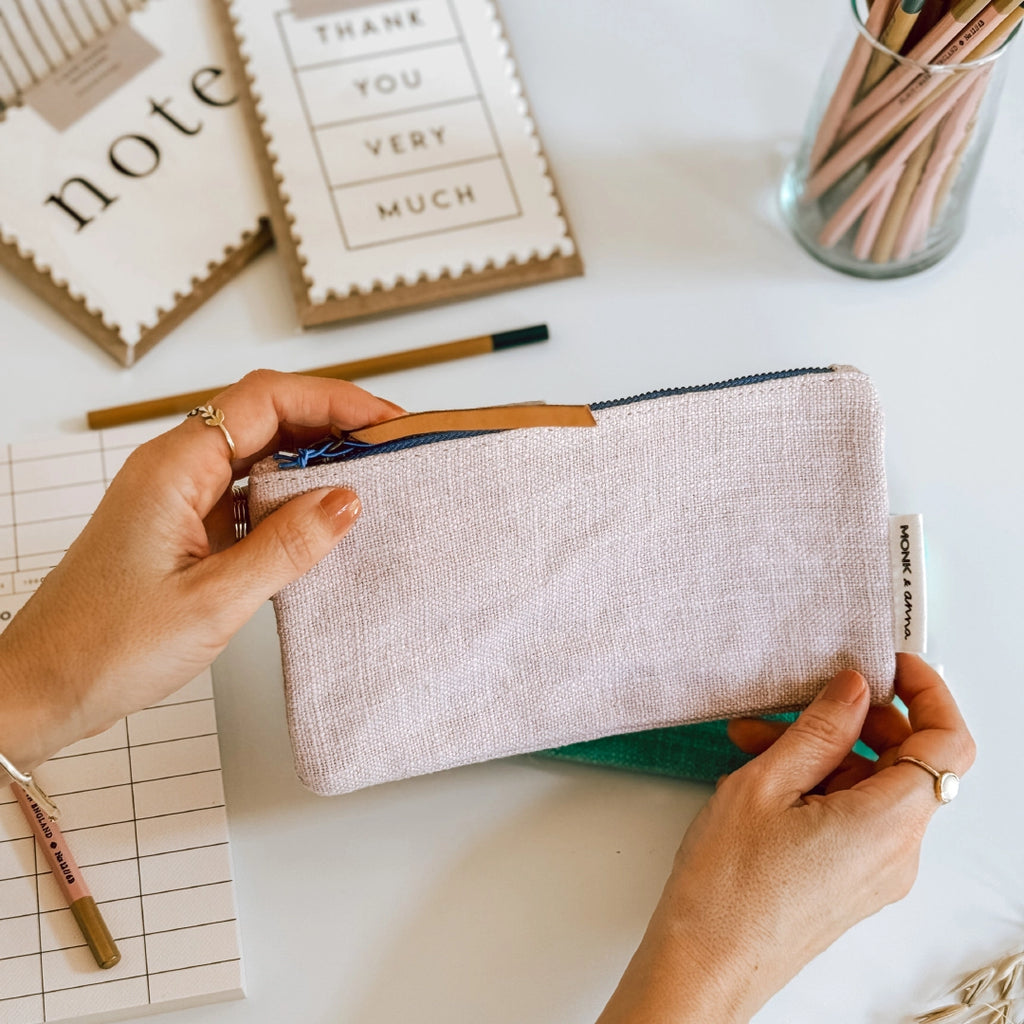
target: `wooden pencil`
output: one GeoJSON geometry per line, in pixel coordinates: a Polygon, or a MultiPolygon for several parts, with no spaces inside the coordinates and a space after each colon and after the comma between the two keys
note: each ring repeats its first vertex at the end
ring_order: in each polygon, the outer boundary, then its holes
{"type": "MultiPolygon", "coordinates": [[[[895,9],[879,38],[879,45],[894,53],[900,53],[924,6],[925,0],[903,0],[895,9]]],[[[861,97],[871,90],[891,68],[892,60],[882,49],[877,49],[872,56],[860,87],[861,97]]]]}
{"type": "MultiPolygon", "coordinates": [[[[860,83],[872,54],[871,44],[863,37],[858,36],[838,84],[821,119],[809,158],[811,170],[816,169],[829,153],[838,137],[839,129],[857,96],[860,83]]],[[[872,37],[877,37],[884,27],[892,5],[891,0],[879,0],[872,7],[863,26],[872,37]]]]}
{"type": "Polygon", "coordinates": [[[949,10],[951,6],[950,0],[926,0],[923,8],[915,23],[911,32],[904,44],[903,50],[908,53],[916,46],[949,10]]]}
{"type": "MultiPolygon", "coordinates": [[[[962,162],[971,142],[977,117],[967,128],[952,162],[947,169],[937,191],[932,210],[931,223],[935,223],[940,215],[959,173],[962,162]]],[[[1024,20],[1024,4],[1016,8],[998,27],[972,57],[974,59],[994,51],[1004,44],[1024,20]]]]}
{"type": "MultiPolygon", "coordinates": [[[[507,348],[549,340],[548,326],[543,324],[481,336],[301,371],[304,375],[346,380],[399,371],[492,352],[507,348]]],[[[223,385],[136,403],[87,412],[88,426],[93,429],[102,429],[186,412],[206,402],[227,386],[223,385]]]]}
{"type": "Polygon", "coordinates": [[[925,165],[933,149],[937,128],[921,143],[907,161],[871,252],[871,260],[878,264],[887,263],[891,260],[897,237],[909,204],[919,182],[925,165]]]}
{"type": "Polygon", "coordinates": [[[826,248],[836,245],[870,204],[880,190],[888,185],[889,178],[899,173],[912,154],[972,85],[972,79],[956,82],[937,102],[931,104],[884,154],[855,189],[836,210],[819,234],[819,244],[826,248]]]}
{"type": "MultiPolygon", "coordinates": [[[[876,263],[905,259],[926,246],[930,229],[935,223],[968,148],[979,109],[983,101],[992,69],[990,65],[977,70],[973,87],[928,139],[922,143],[907,162],[872,250],[871,257],[876,263]]],[[[971,49],[967,59],[976,60],[987,56],[1002,46],[1024,18],[1024,6],[1017,7],[971,49]]],[[[879,195],[869,208],[869,214],[882,199],[879,195]]]]}
{"type": "Polygon", "coordinates": [[[908,208],[895,244],[894,259],[904,260],[925,245],[931,220],[931,209],[945,172],[955,157],[958,146],[974,116],[988,85],[988,74],[983,72],[968,91],[958,102],[937,130],[934,147],[908,208]]]}
{"type": "MultiPolygon", "coordinates": [[[[952,72],[944,75],[921,73],[891,102],[878,111],[842,143],[807,180],[801,201],[813,201],[825,193],[863,159],[887,144],[903,129],[951,89],[958,76],[952,72]]],[[[976,20],[981,23],[977,28],[973,22],[958,38],[956,51],[943,62],[951,67],[983,58],[996,49],[1002,37],[998,32],[999,26],[1013,14],[1010,3],[1019,7],[1019,0],[995,0],[986,9],[985,16],[976,20]]],[[[908,70],[901,68],[886,77],[871,95],[875,95],[896,77],[908,70]]],[[[961,75],[975,74],[970,70],[965,70],[961,75]]]]}
{"type": "MultiPolygon", "coordinates": [[[[944,15],[920,43],[908,52],[907,59],[918,64],[940,64],[963,59],[961,42],[965,43],[972,39],[977,30],[976,22],[979,14],[991,5],[985,0],[957,0],[950,12],[944,15]],[[944,60],[943,54],[950,54],[944,60]]],[[[922,73],[912,63],[893,70],[879,84],[856,103],[846,116],[840,128],[840,136],[847,136],[894,99],[922,73]]],[[[983,20],[988,25],[989,18],[983,20]]]]}
{"type": "Polygon", "coordinates": [[[868,260],[899,182],[899,177],[893,176],[888,183],[876,196],[863,214],[854,242],[852,251],[855,258],[862,261],[868,260]]]}

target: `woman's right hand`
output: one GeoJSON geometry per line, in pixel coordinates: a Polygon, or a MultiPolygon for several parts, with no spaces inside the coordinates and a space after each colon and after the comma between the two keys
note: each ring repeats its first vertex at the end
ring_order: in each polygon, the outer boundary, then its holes
{"type": "Polygon", "coordinates": [[[334,428],[350,430],[399,416],[404,410],[347,382],[257,370],[213,399],[237,448],[233,459],[223,432],[193,417],[133,451],[83,531],[0,637],[0,750],[19,768],[27,771],[67,744],[107,728],[121,717],[157,702],[204,670],[263,601],[313,566],[340,541],[360,512],[358,497],[349,490],[322,488],[296,497],[269,516],[241,542],[228,546],[223,512],[230,524],[231,484],[260,459],[277,450],[313,443],[334,428]]]}
{"type": "Polygon", "coordinates": [[[752,720],[730,722],[730,736],[743,750],[760,755],[724,779],[684,836],[668,882],[645,935],[599,1024],[727,1024],[744,1021],[813,958],[855,923],[906,895],[916,876],[920,846],[928,821],[939,806],[931,776],[918,766],[894,761],[905,754],[961,776],[973,763],[975,746],[952,697],[939,675],[915,655],[897,655],[895,689],[908,708],[909,721],[893,705],[869,708],[868,688],[858,672],[841,671],[792,725],[752,720]],[[850,753],[858,736],[880,755],[877,763],[850,753]]]}

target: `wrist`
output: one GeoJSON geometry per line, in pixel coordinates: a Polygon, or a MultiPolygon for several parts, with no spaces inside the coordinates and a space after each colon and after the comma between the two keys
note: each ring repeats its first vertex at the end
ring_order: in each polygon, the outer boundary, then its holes
{"type": "Polygon", "coordinates": [[[718,1024],[746,1024],[774,991],[763,983],[767,980],[756,955],[745,944],[745,939],[730,933],[723,936],[706,925],[699,907],[688,907],[684,901],[667,889],[635,954],[598,1024],[704,1024],[711,1019],[718,1024]]]}
{"type": "Polygon", "coordinates": [[[22,772],[30,773],[74,738],[72,724],[75,714],[64,707],[58,707],[52,696],[36,682],[44,670],[37,666],[33,669],[21,663],[6,635],[0,637],[0,750],[11,763],[22,772]]]}

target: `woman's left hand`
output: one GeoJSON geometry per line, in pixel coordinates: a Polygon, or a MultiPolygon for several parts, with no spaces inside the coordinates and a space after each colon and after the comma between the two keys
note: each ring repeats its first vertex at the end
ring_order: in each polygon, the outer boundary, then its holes
{"type": "Polygon", "coordinates": [[[598,1024],[740,1024],[850,926],[908,893],[916,875],[920,846],[928,823],[938,806],[933,778],[918,766],[896,760],[906,755],[960,775],[972,765],[976,747],[953,698],[940,676],[918,657],[898,653],[894,688],[909,710],[906,717],[893,706],[869,707],[869,688],[858,672],[841,671],[791,726],[743,719],[730,723],[730,736],[743,750],[760,755],[724,779],[684,836],[670,877],[643,940],[598,1024]],[[851,752],[858,736],[880,756],[873,762],[851,752]]]}
{"type": "Polygon", "coordinates": [[[27,771],[67,744],[107,728],[123,716],[157,702],[201,672],[222,651],[231,637],[268,597],[303,574],[332,549],[354,522],[361,507],[352,491],[324,488],[295,498],[264,521],[241,542],[229,547],[232,480],[245,476],[256,461],[277,450],[310,443],[336,427],[348,430],[394,418],[403,410],[349,383],[257,370],[213,399],[236,445],[237,457],[232,461],[224,434],[194,417],[132,452],[80,537],[0,637],[0,750],[18,767],[27,771]]]}

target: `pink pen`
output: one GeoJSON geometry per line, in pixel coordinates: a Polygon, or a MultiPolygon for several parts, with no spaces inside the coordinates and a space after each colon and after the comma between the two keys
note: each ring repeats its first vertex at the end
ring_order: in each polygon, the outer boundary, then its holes
{"type": "Polygon", "coordinates": [[[54,877],[61,889],[98,966],[105,969],[114,967],[121,960],[121,955],[108,929],[60,830],[42,808],[20,785],[13,783],[11,788],[51,868],[54,877]]]}

